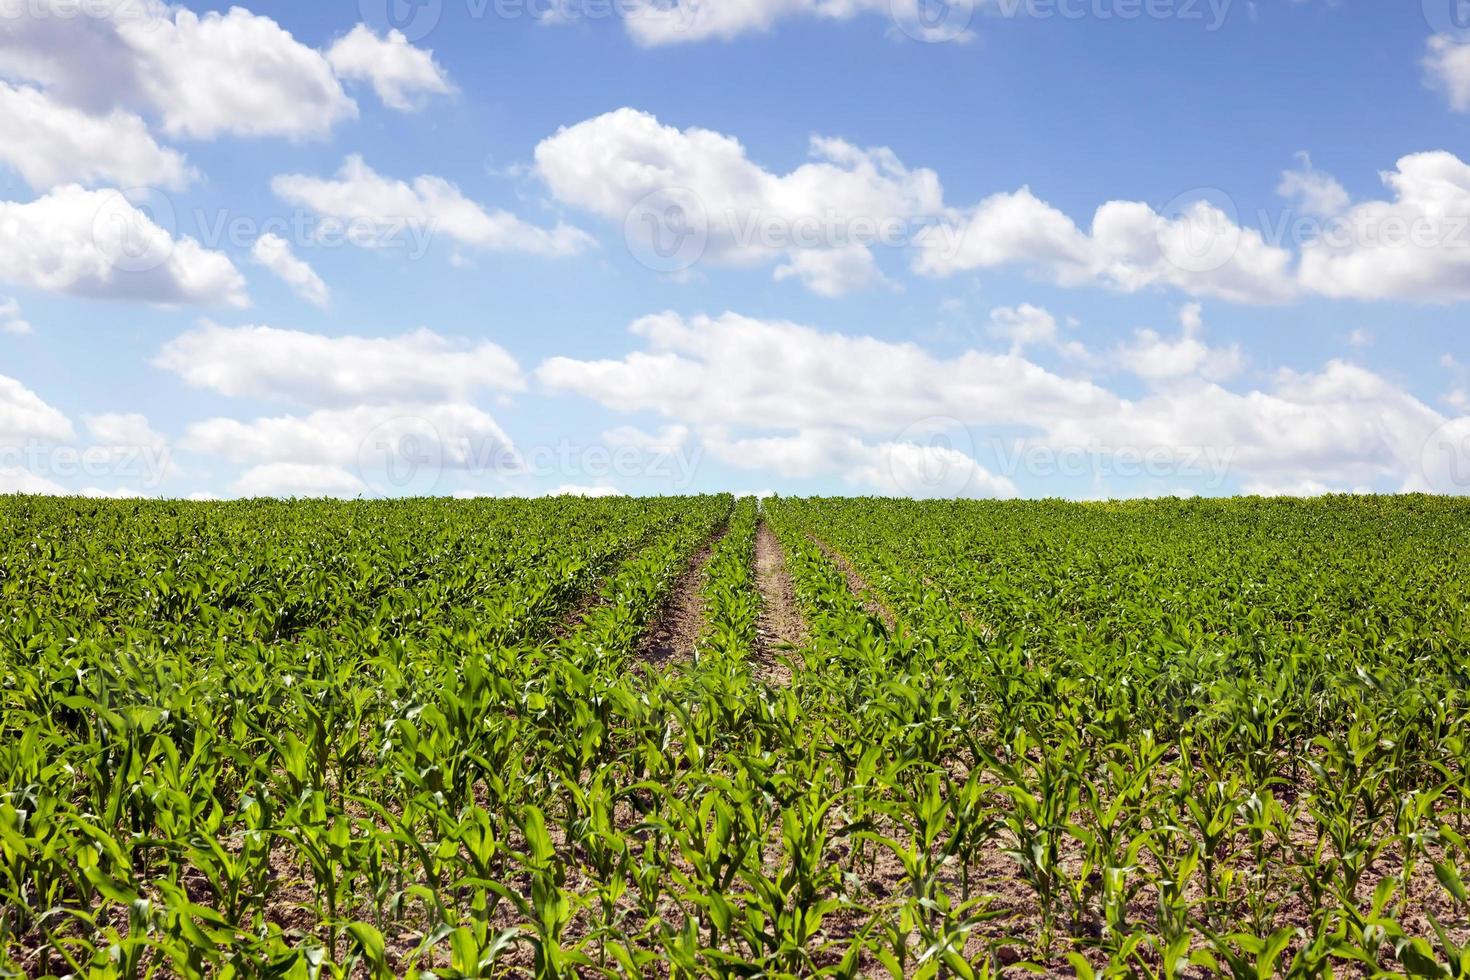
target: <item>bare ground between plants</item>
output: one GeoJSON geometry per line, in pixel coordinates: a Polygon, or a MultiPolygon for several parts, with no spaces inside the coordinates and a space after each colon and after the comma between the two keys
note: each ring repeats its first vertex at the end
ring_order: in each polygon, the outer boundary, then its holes
{"type": "Polygon", "coordinates": [[[791,680],[790,668],[779,660],[780,649],[797,646],[805,640],[807,633],[806,623],[796,603],[794,588],[780,542],[765,521],[761,520],[758,526],[755,545],[755,571],[761,606],[754,658],[757,672],[766,682],[785,686],[791,680]]]}
{"type": "Polygon", "coordinates": [[[659,614],[641,638],[637,648],[637,657],[647,664],[655,666],[692,658],[696,644],[707,628],[707,616],[701,591],[705,578],[705,571],[717,545],[727,532],[727,525],[721,525],[691,560],[685,571],[677,581],[659,614]]]}

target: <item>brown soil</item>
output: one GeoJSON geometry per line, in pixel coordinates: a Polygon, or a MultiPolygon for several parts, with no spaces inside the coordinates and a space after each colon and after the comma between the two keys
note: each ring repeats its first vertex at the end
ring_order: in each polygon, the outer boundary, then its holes
{"type": "Polygon", "coordinates": [[[755,552],[755,574],[762,601],[755,658],[758,664],[758,674],[769,683],[784,685],[790,682],[790,668],[778,660],[779,650],[796,646],[806,640],[806,623],[796,604],[794,590],[781,545],[763,519],[757,529],[755,552]]]}
{"type": "Polygon", "coordinates": [[[812,540],[829,560],[833,562],[842,573],[847,581],[849,588],[861,601],[868,612],[882,621],[891,634],[896,628],[896,618],[890,609],[878,598],[877,594],[861,575],[856,572],[848,561],[821,539],[811,536],[812,540]]]}
{"type": "Polygon", "coordinates": [[[650,664],[657,665],[691,658],[697,642],[704,633],[707,624],[701,590],[704,584],[705,570],[712,556],[715,545],[725,532],[723,526],[698,552],[677,582],[658,617],[641,638],[637,650],[639,658],[650,664]]]}

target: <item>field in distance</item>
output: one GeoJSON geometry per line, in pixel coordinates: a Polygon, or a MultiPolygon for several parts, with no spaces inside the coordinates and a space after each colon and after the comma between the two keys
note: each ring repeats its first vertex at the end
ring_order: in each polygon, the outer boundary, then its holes
{"type": "Polygon", "coordinates": [[[0,498],[0,977],[623,977],[1470,976],[1467,826],[1470,749],[1470,502],[1417,496],[1112,503],[703,498],[184,503],[0,498]]]}

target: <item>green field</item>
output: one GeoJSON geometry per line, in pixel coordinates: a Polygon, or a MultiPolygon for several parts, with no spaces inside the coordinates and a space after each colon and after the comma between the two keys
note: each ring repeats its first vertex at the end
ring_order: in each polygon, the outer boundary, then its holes
{"type": "Polygon", "coordinates": [[[30,976],[976,977],[1036,973],[1137,976],[1470,976],[1469,808],[1470,501],[1417,497],[1083,504],[708,498],[187,503],[0,498],[0,973],[30,976]]]}

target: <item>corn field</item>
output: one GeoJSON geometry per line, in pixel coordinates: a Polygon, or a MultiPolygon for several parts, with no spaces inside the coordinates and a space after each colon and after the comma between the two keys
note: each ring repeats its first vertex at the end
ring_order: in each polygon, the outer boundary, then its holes
{"type": "Polygon", "coordinates": [[[1467,798],[1470,751],[1470,503],[1419,496],[1112,503],[704,498],[190,503],[0,497],[0,974],[33,977],[773,977],[1470,977],[1467,798]],[[649,657],[647,638],[676,605],[697,613],[697,636],[666,657],[649,657]]]}

